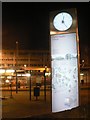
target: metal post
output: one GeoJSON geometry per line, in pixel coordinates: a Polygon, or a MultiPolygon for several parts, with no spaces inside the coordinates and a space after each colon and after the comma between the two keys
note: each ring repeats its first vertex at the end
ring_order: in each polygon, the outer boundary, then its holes
{"type": "Polygon", "coordinates": [[[18,41],[16,41],[16,93],[18,93],[18,82],[17,73],[18,61],[18,41]]]}
{"type": "Polygon", "coordinates": [[[16,77],[16,93],[18,93],[18,80],[17,75],[17,71],[15,69],[16,77]]]}
{"type": "Polygon", "coordinates": [[[30,101],[31,99],[31,70],[29,71],[30,73],[30,85],[29,83],[30,87],[29,89],[30,95],[30,101]]]}
{"type": "Polygon", "coordinates": [[[44,99],[46,102],[46,78],[45,74],[46,72],[46,68],[44,71],[44,99]]]}
{"type": "Polygon", "coordinates": [[[12,93],[12,82],[10,82],[10,98],[13,98],[12,93]]]}

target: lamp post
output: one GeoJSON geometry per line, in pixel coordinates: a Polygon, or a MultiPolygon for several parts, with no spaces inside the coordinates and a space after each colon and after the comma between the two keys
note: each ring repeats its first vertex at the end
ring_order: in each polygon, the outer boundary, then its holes
{"type": "Polygon", "coordinates": [[[29,88],[30,92],[30,101],[31,99],[31,70],[29,71],[30,73],[30,78],[29,76],[30,80],[30,90],[29,88]]]}
{"type": "Polygon", "coordinates": [[[12,93],[12,81],[10,79],[10,92],[11,90],[10,98],[13,98],[12,93]]]}
{"type": "Polygon", "coordinates": [[[13,98],[12,93],[12,76],[10,76],[10,98],[13,98]]]}
{"type": "Polygon", "coordinates": [[[46,73],[47,66],[45,66],[44,75],[44,99],[46,102],[46,77],[45,73],[46,73]]]}
{"type": "Polygon", "coordinates": [[[18,81],[17,74],[17,70],[15,70],[16,76],[16,93],[18,93],[18,81]]]}
{"type": "Polygon", "coordinates": [[[29,87],[30,99],[31,101],[31,71],[30,69],[29,73],[26,74],[27,78],[28,76],[29,82],[29,87]]]}

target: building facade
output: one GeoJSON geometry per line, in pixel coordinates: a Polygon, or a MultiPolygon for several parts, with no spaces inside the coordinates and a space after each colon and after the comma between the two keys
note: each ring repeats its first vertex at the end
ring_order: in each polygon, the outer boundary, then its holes
{"type": "Polygon", "coordinates": [[[19,50],[18,52],[15,50],[1,50],[0,53],[0,67],[3,68],[17,66],[23,68],[21,67],[26,67],[27,69],[34,68],[44,68],[46,66],[50,68],[51,64],[50,66],[50,59],[49,55],[50,55],[48,50],[41,50],[43,51],[39,50],[38,51],[36,50],[19,50]]]}
{"type": "Polygon", "coordinates": [[[0,82],[5,86],[7,85],[7,81],[9,85],[11,80],[14,86],[16,85],[16,77],[20,83],[24,86],[26,85],[26,86],[30,85],[28,83],[29,76],[27,76],[28,71],[31,77],[32,81],[32,85],[38,84],[40,83],[44,84],[44,71],[47,67],[47,71],[48,75],[46,73],[47,84],[50,84],[50,67],[51,69],[50,60],[50,54],[48,50],[41,50],[43,51],[39,50],[38,51],[36,50],[17,50],[19,51],[15,50],[1,50],[0,53],[0,78],[1,78],[0,82]],[[10,73],[8,70],[12,70],[11,71],[10,73]],[[13,73],[12,71],[13,69],[14,71],[13,73]],[[17,71],[17,76],[16,74],[17,71]],[[31,70],[31,74],[30,72],[31,70]]]}

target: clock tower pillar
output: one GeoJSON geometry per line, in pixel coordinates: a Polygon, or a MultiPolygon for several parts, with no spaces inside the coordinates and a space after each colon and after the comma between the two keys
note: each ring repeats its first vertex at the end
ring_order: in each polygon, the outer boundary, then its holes
{"type": "Polygon", "coordinates": [[[79,65],[79,46],[78,29],[77,16],[77,12],[75,8],[71,8],[71,9],[60,10],[51,12],[50,15],[50,45],[51,61],[52,83],[51,81],[52,87],[52,112],[57,112],[71,109],[76,107],[79,106],[79,74],[80,70],[79,65]]]}

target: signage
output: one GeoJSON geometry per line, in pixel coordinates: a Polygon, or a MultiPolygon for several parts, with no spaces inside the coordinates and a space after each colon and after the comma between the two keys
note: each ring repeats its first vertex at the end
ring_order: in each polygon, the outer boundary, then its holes
{"type": "Polygon", "coordinates": [[[78,106],[79,103],[78,98],[78,66],[78,59],[77,48],[76,33],[70,33],[68,34],[60,34],[52,35],[51,38],[51,57],[52,77],[52,112],[57,112],[66,110],[71,109],[78,106]]]}

